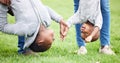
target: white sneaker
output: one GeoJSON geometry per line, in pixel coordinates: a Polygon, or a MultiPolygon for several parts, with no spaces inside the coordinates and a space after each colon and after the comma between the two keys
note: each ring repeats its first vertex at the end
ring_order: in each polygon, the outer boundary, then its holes
{"type": "Polygon", "coordinates": [[[78,55],[82,54],[83,55],[87,54],[87,50],[85,46],[81,46],[77,52],[78,55]]]}
{"type": "Polygon", "coordinates": [[[115,55],[115,54],[107,44],[105,47],[104,45],[104,47],[99,49],[99,52],[105,54],[111,55],[115,55]]]}

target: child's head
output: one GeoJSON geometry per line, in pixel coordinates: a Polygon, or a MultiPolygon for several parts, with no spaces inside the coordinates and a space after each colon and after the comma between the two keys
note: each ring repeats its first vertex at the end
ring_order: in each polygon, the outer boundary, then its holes
{"type": "MultiPolygon", "coordinates": [[[[92,32],[93,32],[94,28],[94,24],[93,24],[88,21],[84,23],[83,23],[80,29],[81,31],[81,37],[85,40],[86,37],[87,39],[88,35],[89,37],[92,32]]],[[[99,32],[95,34],[95,37],[94,35],[92,39],[91,42],[96,41],[99,37],[100,32],[99,34],[99,32]]]]}
{"type": "Polygon", "coordinates": [[[43,52],[47,50],[51,47],[52,43],[54,40],[54,34],[53,30],[47,29],[42,25],[41,25],[38,33],[34,42],[30,45],[30,49],[34,51],[35,52],[43,52]]]}

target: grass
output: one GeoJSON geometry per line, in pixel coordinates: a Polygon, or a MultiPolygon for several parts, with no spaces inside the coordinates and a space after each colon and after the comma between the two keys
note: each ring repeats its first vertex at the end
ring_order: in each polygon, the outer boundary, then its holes
{"type": "MultiPolygon", "coordinates": [[[[99,40],[93,43],[89,43],[86,45],[87,51],[88,49],[88,54],[84,55],[78,55],[73,53],[74,51],[78,49],[78,47],[75,38],[75,30],[73,25],[71,29],[70,28],[68,35],[64,41],[62,42],[59,38],[59,24],[54,22],[52,22],[52,25],[48,28],[52,28],[55,32],[55,38],[56,38],[52,45],[52,46],[48,51],[41,53],[40,52],[38,56],[30,55],[31,56],[26,56],[17,54],[17,40],[18,40],[17,36],[13,35],[11,35],[5,34],[0,32],[0,63],[94,63],[98,62],[103,63],[119,63],[120,61],[120,47],[119,41],[120,43],[120,38],[119,33],[120,35],[120,28],[119,30],[120,24],[120,15],[119,0],[112,0],[110,1],[111,9],[111,41],[112,49],[115,51],[116,55],[117,56],[107,55],[106,55],[98,53],[98,50],[100,46],[100,44],[99,40]]],[[[42,0],[44,4],[45,4],[52,8],[64,17],[65,21],[66,20],[73,14],[73,1],[71,0],[51,0],[42,0]]],[[[12,23],[14,22],[14,18],[10,16],[9,17],[10,23],[12,23]]]]}

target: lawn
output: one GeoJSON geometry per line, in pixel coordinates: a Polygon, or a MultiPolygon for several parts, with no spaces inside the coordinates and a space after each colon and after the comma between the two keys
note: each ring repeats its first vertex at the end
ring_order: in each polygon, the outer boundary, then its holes
{"type": "MultiPolygon", "coordinates": [[[[59,24],[54,22],[54,21],[52,22],[50,27],[49,28],[53,29],[55,33],[55,41],[53,43],[51,48],[47,51],[42,53],[38,53],[38,55],[37,56],[33,55],[26,56],[17,54],[17,49],[18,51],[17,44],[18,40],[17,36],[13,35],[3,34],[5,33],[0,32],[0,63],[97,63],[95,62],[104,63],[120,63],[120,31],[119,26],[120,28],[120,7],[119,9],[120,4],[120,0],[110,0],[111,12],[111,31],[110,29],[111,35],[111,46],[114,51],[115,51],[116,55],[109,55],[101,54],[97,51],[99,50],[100,44],[99,40],[95,42],[86,44],[86,49],[87,47],[88,53],[85,55],[80,55],[74,54],[74,51],[78,49],[78,47],[75,38],[75,31],[74,26],[71,27],[65,40],[63,41],[60,40],[59,31],[59,24]]],[[[57,12],[64,17],[65,21],[66,20],[72,15],[74,10],[73,9],[73,0],[42,0],[45,5],[47,5],[53,9],[57,12]]],[[[10,23],[14,23],[14,17],[9,16],[8,18],[10,23]]]]}

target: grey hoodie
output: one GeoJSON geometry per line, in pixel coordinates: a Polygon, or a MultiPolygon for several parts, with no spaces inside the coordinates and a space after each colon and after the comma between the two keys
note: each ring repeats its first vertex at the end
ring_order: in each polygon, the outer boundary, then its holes
{"type": "Polygon", "coordinates": [[[52,20],[51,19],[55,20],[57,22],[61,22],[59,21],[63,18],[55,12],[50,8],[46,6],[43,5],[40,0],[11,0],[11,6],[15,16],[15,20],[17,22],[14,24],[8,24],[6,19],[7,15],[7,6],[5,6],[1,4],[0,5],[0,30],[6,33],[14,34],[22,36],[25,36],[25,43],[24,48],[29,47],[33,42],[34,41],[39,29],[40,25],[40,23],[42,23],[47,27],[49,26],[52,20]]]}
{"type": "Polygon", "coordinates": [[[98,26],[101,30],[102,24],[102,18],[100,6],[100,0],[80,0],[79,3],[79,7],[76,13],[68,19],[67,23],[69,27],[73,24],[83,23],[87,21],[88,20],[96,26],[98,26]]]}

